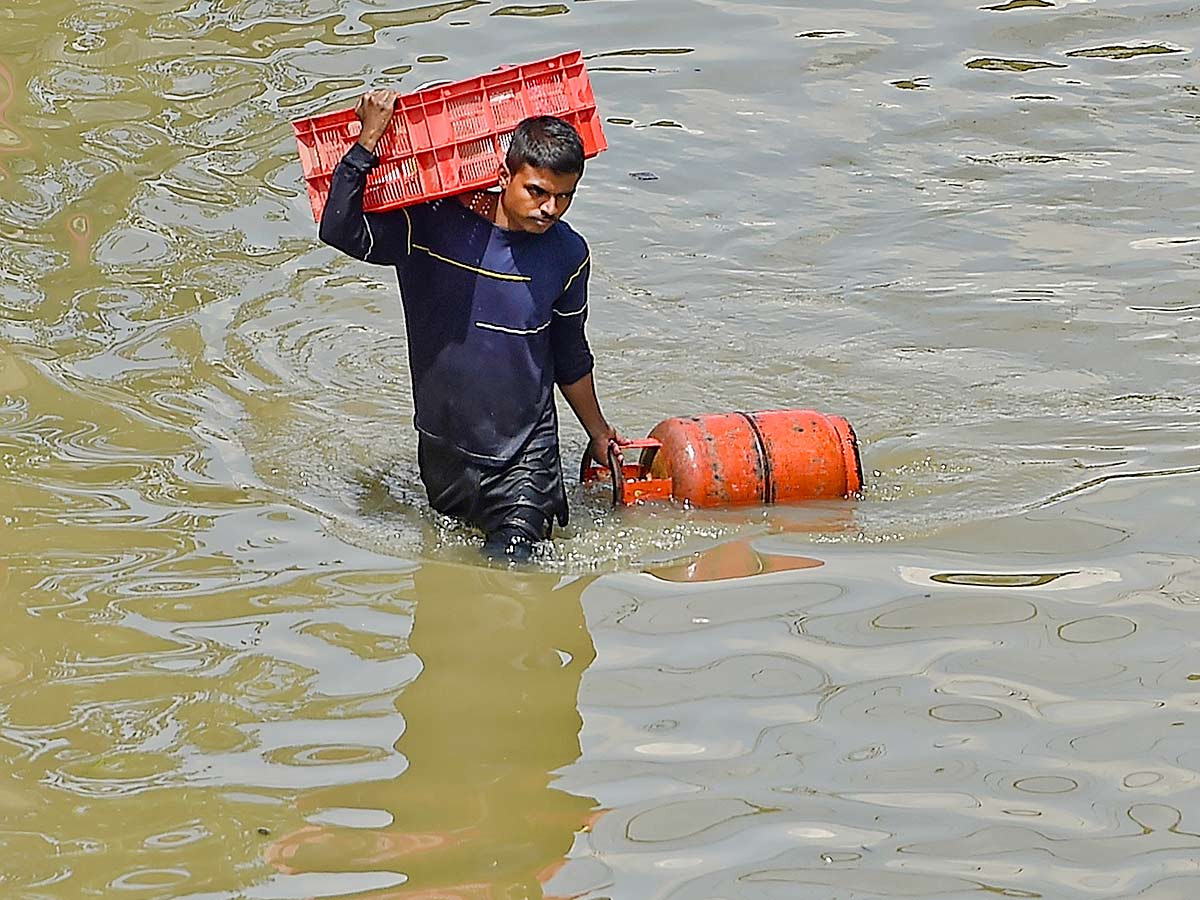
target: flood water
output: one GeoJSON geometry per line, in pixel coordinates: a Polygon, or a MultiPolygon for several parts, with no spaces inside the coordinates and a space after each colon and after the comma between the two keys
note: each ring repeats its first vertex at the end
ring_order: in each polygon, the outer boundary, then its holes
{"type": "MultiPolygon", "coordinates": [[[[1200,10],[1182,0],[776,3],[730,0],[581,0],[539,6],[465,0],[422,6],[367,0],[0,0],[0,896],[288,900],[311,897],[433,900],[1029,897],[1170,899],[1200,896],[1200,439],[1196,360],[1200,347],[1200,10]],[[289,120],[349,105],[365,87],[413,88],[579,47],[586,53],[611,149],[590,163],[570,220],[593,247],[590,332],[605,411],[630,436],[671,415],[808,406],[849,417],[860,435],[869,486],[859,501],[710,514],[663,507],[610,513],[602,497],[573,492],[573,523],[531,570],[480,566],[471,533],[429,512],[417,478],[402,316],[392,273],[344,258],[316,241],[289,120]]],[[[578,460],[584,437],[563,406],[565,466],[578,460]]]]}

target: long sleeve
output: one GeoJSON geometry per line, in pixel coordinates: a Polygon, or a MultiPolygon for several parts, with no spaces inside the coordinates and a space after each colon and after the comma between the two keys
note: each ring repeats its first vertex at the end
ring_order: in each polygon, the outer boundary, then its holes
{"type": "Polygon", "coordinates": [[[322,241],[357,259],[377,264],[394,265],[401,263],[408,255],[411,244],[411,217],[405,209],[379,213],[364,213],[362,203],[368,174],[379,162],[378,157],[356,142],[346,153],[333,173],[330,190],[320,223],[319,236],[322,241]]]}
{"type": "Polygon", "coordinates": [[[588,299],[587,288],[590,271],[590,256],[588,254],[568,282],[562,294],[554,305],[550,339],[554,363],[555,380],[559,385],[572,384],[591,372],[594,366],[594,360],[585,333],[588,299]]]}

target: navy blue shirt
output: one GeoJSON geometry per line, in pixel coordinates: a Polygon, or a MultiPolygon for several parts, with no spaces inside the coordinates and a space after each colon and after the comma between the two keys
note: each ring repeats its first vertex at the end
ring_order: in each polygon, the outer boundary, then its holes
{"type": "Polygon", "coordinates": [[[584,334],[590,256],[585,240],[561,220],[542,235],[500,228],[451,197],[384,213],[363,213],[362,198],[368,173],[379,159],[356,142],[335,169],[320,226],[321,240],[360,260],[396,267],[404,311],[418,431],[451,444],[474,461],[499,466],[516,457],[553,395],[553,383],[571,384],[592,371],[594,361],[584,334]]]}

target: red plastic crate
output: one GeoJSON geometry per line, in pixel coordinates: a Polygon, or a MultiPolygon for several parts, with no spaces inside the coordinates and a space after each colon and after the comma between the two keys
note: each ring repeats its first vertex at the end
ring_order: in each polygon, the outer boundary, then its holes
{"type": "MultiPolygon", "coordinates": [[[[594,97],[580,50],[547,59],[501,69],[476,77],[399,96],[391,123],[375,150],[381,161],[368,177],[364,198],[365,211],[383,211],[496,185],[497,173],[517,124],[526,117],[549,114],[570,122],[581,135],[586,157],[592,157],[607,147],[594,97]]],[[[292,123],[315,220],[320,221],[335,167],[360,134],[361,125],[352,108],[292,123]]]]}

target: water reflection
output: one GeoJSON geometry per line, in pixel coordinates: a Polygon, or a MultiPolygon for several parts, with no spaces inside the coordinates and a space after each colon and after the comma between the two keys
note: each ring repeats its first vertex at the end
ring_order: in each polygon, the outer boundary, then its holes
{"type": "Polygon", "coordinates": [[[706,551],[694,554],[687,560],[669,565],[646,568],[646,572],[662,580],[674,582],[697,582],[720,581],[786,571],[813,568],[823,565],[821,560],[800,556],[771,553],[757,550],[750,539],[742,539],[723,543],[706,551]]]}
{"type": "Polygon", "coordinates": [[[266,854],[269,862],[283,874],[391,872],[408,878],[403,884],[362,895],[377,898],[464,899],[542,897],[541,885],[553,875],[572,846],[576,832],[587,827],[596,801],[554,788],[554,772],[578,759],[581,721],[577,706],[580,677],[596,654],[584,620],[580,598],[591,579],[564,580],[538,573],[516,573],[471,566],[427,564],[414,574],[415,621],[408,645],[422,659],[423,671],[396,703],[406,726],[396,748],[408,759],[408,769],[397,778],[311,791],[300,802],[309,824],[277,841],[266,854]]]}

